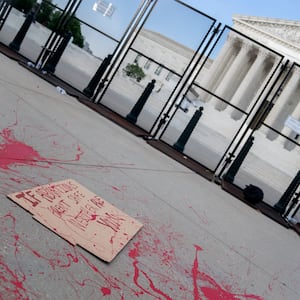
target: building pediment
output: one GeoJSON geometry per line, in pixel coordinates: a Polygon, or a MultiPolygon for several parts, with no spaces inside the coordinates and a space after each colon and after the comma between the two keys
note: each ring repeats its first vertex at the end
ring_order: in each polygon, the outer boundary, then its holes
{"type": "Polygon", "coordinates": [[[256,17],[248,16],[234,15],[233,18],[234,27],[238,30],[243,27],[243,33],[248,26],[248,31],[255,31],[257,35],[260,33],[261,35],[268,36],[273,39],[277,39],[281,44],[286,44],[286,46],[298,48],[300,49],[300,21],[291,21],[282,19],[272,18],[256,17]]]}

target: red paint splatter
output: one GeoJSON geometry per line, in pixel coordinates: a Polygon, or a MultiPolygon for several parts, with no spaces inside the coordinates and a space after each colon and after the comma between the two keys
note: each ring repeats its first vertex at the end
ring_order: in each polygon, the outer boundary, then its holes
{"type": "Polygon", "coordinates": [[[26,277],[24,274],[20,276],[6,265],[4,262],[2,257],[0,257],[0,287],[3,287],[7,295],[14,295],[15,299],[26,300],[24,299],[29,299],[27,295],[27,291],[23,285],[26,279],[26,277]]]}
{"type": "Polygon", "coordinates": [[[180,265],[180,262],[176,256],[174,247],[171,242],[181,239],[175,232],[170,232],[168,226],[162,226],[157,230],[159,234],[155,234],[155,229],[151,227],[147,229],[147,225],[144,221],[145,226],[142,232],[137,236],[138,241],[134,243],[127,255],[133,260],[133,283],[145,294],[152,297],[160,299],[173,299],[167,290],[173,295],[174,292],[185,292],[184,296],[181,294],[182,299],[207,300],[237,300],[246,299],[261,300],[264,298],[250,294],[235,294],[230,291],[228,287],[224,288],[211,276],[200,270],[198,255],[202,248],[197,245],[194,246],[196,250],[196,255],[190,272],[180,265]],[[192,282],[191,286],[183,285],[180,281],[174,280],[172,269],[175,273],[180,272],[186,276],[191,275],[192,282]],[[145,257],[147,258],[147,262],[154,257],[156,266],[143,263],[145,257]],[[164,267],[168,267],[168,272],[164,273],[157,271],[157,266],[164,267]],[[157,288],[163,284],[164,289],[157,288]],[[165,239],[159,239],[161,235],[165,239]]]}
{"type": "Polygon", "coordinates": [[[0,137],[2,137],[3,141],[0,145],[0,169],[9,170],[12,166],[19,165],[36,166],[46,168],[50,165],[54,163],[67,163],[79,161],[84,153],[78,144],[77,149],[78,153],[77,153],[74,159],[68,160],[61,160],[50,158],[45,158],[40,155],[34,148],[18,140],[14,137],[12,129],[6,128],[0,132],[0,137]],[[47,165],[43,164],[43,165],[37,163],[47,163],[47,165]]]}
{"type": "Polygon", "coordinates": [[[153,281],[149,275],[143,270],[140,269],[138,265],[138,256],[139,258],[141,252],[139,248],[141,244],[139,243],[134,243],[134,248],[129,251],[129,257],[133,259],[134,274],[133,277],[134,284],[138,287],[146,294],[154,297],[158,297],[158,295],[162,296],[164,299],[168,300],[172,300],[172,298],[165,293],[160,289],[156,287],[153,281]],[[148,283],[148,288],[143,286],[138,282],[143,279],[141,277],[147,281],[148,283]]]}
{"type": "Polygon", "coordinates": [[[3,138],[4,142],[0,144],[0,168],[7,170],[13,165],[24,165],[37,166],[37,162],[46,162],[45,158],[41,157],[38,152],[31,147],[21,142],[16,140],[13,135],[11,129],[7,128],[0,132],[0,136],[3,138]]]}
{"type": "MultiPolygon", "coordinates": [[[[2,255],[0,255],[0,285],[1,291],[5,291],[5,295],[9,296],[9,298],[14,297],[14,299],[26,300],[30,299],[29,294],[36,296],[37,295],[27,289],[25,285],[27,278],[25,274],[22,270],[17,261],[17,269],[12,269],[6,264],[2,255]]],[[[15,231],[11,232],[7,227],[3,231],[1,227],[0,230],[2,234],[1,239],[3,239],[3,233],[11,233],[11,244],[15,249],[13,254],[16,258],[19,251],[18,245],[20,241],[20,237],[15,231]]],[[[12,219],[14,226],[15,226],[16,219],[10,214],[8,214],[3,217],[12,219]]],[[[2,299],[1,296],[0,294],[0,299],[2,299]]]]}
{"type": "MultiPolygon", "coordinates": [[[[94,263],[70,244],[67,248],[51,250],[48,246],[45,253],[40,253],[33,249],[26,241],[23,235],[18,234],[15,227],[16,218],[10,213],[0,218],[0,231],[7,236],[10,235],[12,241],[10,245],[14,247],[14,253],[16,269],[12,270],[6,265],[0,254],[0,287],[4,286],[4,291],[7,291],[7,295],[16,299],[30,299],[30,293],[26,288],[26,281],[32,274],[25,276],[18,261],[19,257],[28,249],[36,260],[46,262],[54,271],[61,267],[68,275],[68,279],[63,279],[72,286],[80,299],[82,288],[89,289],[92,298],[96,299],[106,296],[125,300],[124,291],[130,300],[145,296],[150,299],[170,300],[179,298],[183,300],[239,300],[244,299],[263,300],[259,296],[244,294],[234,294],[226,288],[221,285],[211,276],[200,270],[199,252],[204,250],[198,245],[194,246],[196,251],[194,260],[191,259],[192,266],[186,266],[182,264],[182,259],[176,256],[176,248],[183,243],[181,235],[171,232],[171,226],[161,226],[157,228],[147,224],[141,233],[136,237],[137,241],[133,242],[128,252],[129,264],[125,272],[118,277],[108,275],[105,271],[106,267],[97,259],[94,263]],[[73,264],[79,264],[81,271],[85,266],[89,272],[88,278],[83,279],[79,277],[83,274],[74,272],[73,264]],[[12,230],[8,231],[1,224],[4,220],[13,222],[12,230]],[[178,278],[178,273],[181,278],[186,278],[185,284],[178,278]],[[124,282],[124,277],[130,282],[124,282]]],[[[41,299],[43,295],[38,295],[36,299],[41,299]]]]}
{"type": "Polygon", "coordinates": [[[258,300],[263,300],[263,298],[255,295],[239,294],[234,294],[222,288],[212,277],[205,273],[199,270],[198,253],[203,250],[199,245],[195,245],[196,252],[194,262],[193,261],[192,273],[194,289],[194,300],[199,300],[203,299],[200,295],[200,290],[206,298],[204,299],[210,300],[218,300],[216,299],[229,300],[249,299],[258,300]],[[199,291],[198,281],[201,281],[201,286],[199,291]]]}
{"type": "Polygon", "coordinates": [[[199,266],[198,261],[198,252],[202,250],[202,248],[198,246],[195,246],[196,250],[196,256],[194,260],[192,271],[193,278],[194,294],[194,299],[196,300],[201,300],[200,295],[197,281],[198,279],[198,275],[199,271],[198,270],[199,266]]]}
{"type": "Polygon", "coordinates": [[[78,145],[77,144],[77,149],[78,153],[77,153],[75,158],[74,161],[80,161],[81,157],[84,153],[80,146],[78,145]]]}
{"type": "Polygon", "coordinates": [[[113,190],[120,192],[122,191],[118,188],[119,187],[114,186],[111,186],[113,190]]]}
{"type": "Polygon", "coordinates": [[[140,243],[138,242],[133,244],[135,247],[130,250],[128,254],[130,258],[135,259],[133,260],[138,259],[136,258],[140,256],[139,250],[139,247],[140,243]]]}
{"type": "Polygon", "coordinates": [[[111,295],[111,289],[103,287],[102,286],[101,291],[104,297],[105,296],[111,295]]]}
{"type": "Polygon", "coordinates": [[[91,217],[91,221],[95,221],[96,220],[98,215],[94,214],[92,214],[91,217]]]}

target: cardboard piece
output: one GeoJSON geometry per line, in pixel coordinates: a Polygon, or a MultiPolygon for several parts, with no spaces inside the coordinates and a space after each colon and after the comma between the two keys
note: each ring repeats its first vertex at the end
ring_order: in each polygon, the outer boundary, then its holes
{"type": "Polygon", "coordinates": [[[50,229],[72,244],[79,245],[98,257],[107,262],[111,262],[114,258],[144,225],[126,214],[103,199],[90,191],[72,179],[62,181],[40,186],[27,190],[7,195],[7,197],[14,201],[32,214],[36,220],[50,229]]]}

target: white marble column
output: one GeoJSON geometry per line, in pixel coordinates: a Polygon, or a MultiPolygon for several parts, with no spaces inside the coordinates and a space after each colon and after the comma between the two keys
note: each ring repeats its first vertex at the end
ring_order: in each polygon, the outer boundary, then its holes
{"type": "MultiPolygon", "coordinates": [[[[208,71],[208,74],[205,74],[205,76],[202,80],[198,80],[196,79],[197,82],[206,89],[211,91],[215,86],[226,69],[226,67],[228,63],[235,54],[236,49],[234,44],[236,40],[233,35],[229,32],[226,42],[222,48],[216,59],[214,61],[208,71]]],[[[207,100],[208,95],[204,92],[203,92],[199,94],[199,98],[202,102],[203,101],[207,100]]]]}
{"type": "MultiPolygon", "coordinates": [[[[234,105],[243,110],[246,110],[252,101],[254,97],[264,81],[268,72],[266,69],[269,64],[271,59],[268,53],[259,49],[257,49],[256,57],[243,80],[236,91],[231,100],[230,103],[234,105]]],[[[233,119],[238,120],[243,116],[243,113],[239,111],[232,107],[228,107],[227,109],[233,119]]]]}
{"type": "MultiPolygon", "coordinates": [[[[284,107],[292,97],[296,90],[299,85],[299,70],[295,69],[294,69],[289,80],[285,86],[284,86],[283,90],[279,96],[268,116],[266,119],[265,123],[270,126],[276,128],[274,129],[280,130],[284,124],[284,120],[281,117],[285,110],[284,107]],[[280,125],[281,128],[278,127],[277,124],[280,125]]],[[[271,129],[267,134],[267,138],[272,139],[270,140],[274,139],[274,131],[273,133],[271,129]]]]}
{"type": "MultiPolygon", "coordinates": [[[[220,97],[226,100],[228,100],[228,98],[232,95],[229,95],[235,87],[236,84],[240,74],[244,69],[247,65],[249,60],[249,46],[247,43],[243,42],[241,46],[240,50],[237,55],[230,67],[228,69],[224,77],[218,86],[218,87],[214,93],[215,94],[220,97]]],[[[219,110],[223,110],[226,106],[227,105],[219,100],[214,99],[212,103],[213,104],[215,104],[215,108],[219,110]]]]}

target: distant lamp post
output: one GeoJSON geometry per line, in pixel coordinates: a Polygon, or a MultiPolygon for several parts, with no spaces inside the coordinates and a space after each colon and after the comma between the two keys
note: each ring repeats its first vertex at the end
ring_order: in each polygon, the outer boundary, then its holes
{"type": "Polygon", "coordinates": [[[26,18],[20,29],[13,40],[9,45],[10,48],[16,51],[19,51],[22,43],[33,21],[34,21],[39,10],[42,2],[42,0],[37,0],[36,2],[26,17],[26,18]]]}
{"type": "Polygon", "coordinates": [[[110,17],[112,16],[115,10],[115,8],[112,3],[109,3],[103,0],[99,0],[94,3],[93,8],[94,11],[99,12],[105,17],[107,16],[110,17]]]}

